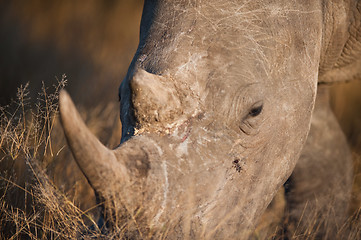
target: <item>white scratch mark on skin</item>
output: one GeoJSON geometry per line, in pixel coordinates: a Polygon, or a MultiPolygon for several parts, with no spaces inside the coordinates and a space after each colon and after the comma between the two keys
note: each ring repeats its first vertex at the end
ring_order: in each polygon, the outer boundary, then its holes
{"type": "Polygon", "coordinates": [[[198,54],[192,53],[194,54],[188,53],[188,62],[185,63],[179,66],[177,72],[175,73],[175,77],[176,76],[181,74],[181,76],[185,73],[183,72],[188,72],[192,70],[197,70],[198,63],[204,58],[207,57],[207,53],[205,52],[201,53],[196,53],[198,54]]]}
{"type": "Polygon", "coordinates": [[[163,155],[163,152],[159,145],[154,141],[153,142],[154,145],[157,149],[160,157],[161,156],[163,155]]]}
{"type": "Polygon", "coordinates": [[[188,142],[189,144],[188,137],[185,141],[178,145],[178,147],[176,149],[176,156],[179,158],[184,155],[188,155],[188,142]]]}
{"type": "Polygon", "coordinates": [[[168,173],[167,168],[167,164],[166,160],[163,160],[162,165],[161,164],[163,171],[165,183],[164,184],[163,201],[160,209],[157,214],[154,218],[155,222],[158,222],[160,217],[163,213],[166,207],[168,191],[169,190],[168,173]]]}

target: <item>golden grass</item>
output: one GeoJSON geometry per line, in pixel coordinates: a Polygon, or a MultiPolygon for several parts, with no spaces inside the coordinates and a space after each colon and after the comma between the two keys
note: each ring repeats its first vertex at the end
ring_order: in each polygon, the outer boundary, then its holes
{"type": "Polygon", "coordinates": [[[59,90],[67,83],[64,75],[52,94],[48,94],[45,86],[39,95],[38,102],[35,107],[29,106],[28,85],[22,86],[18,89],[17,100],[10,106],[1,108],[0,128],[1,136],[0,146],[1,152],[1,171],[0,182],[1,204],[0,233],[1,239],[20,239],[27,238],[34,239],[75,238],[81,228],[86,227],[84,218],[91,220],[86,213],[81,210],[52,184],[45,171],[55,155],[53,144],[51,134],[57,121],[58,104],[57,103],[59,90]]]}
{"type": "MultiPolygon", "coordinates": [[[[0,181],[0,196],[1,201],[0,210],[0,239],[75,239],[86,233],[98,238],[102,236],[101,230],[97,229],[92,212],[96,206],[84,211],[79,208],[79,204],[75,204],[76,194],[65,194],[49,179],[49,175],[55,169],[54,164],[58,156],[69,158],[69,153],[64,155],[66,144],[63,136],[53,136],[54,131],[58,133],[61,127],[58,120],[58,94],[60,90],[67,83],[64,75],[49,95],[45,85],[34,107],[30,105],[28,85],[22,86],[18,89],[17,99],[12,105],[1,108],[0,129],[1,134],[0,147],[0,167],[1,172],[0,181]],[[94,229],[88,227],[93,225],[94,229]]],[[[64,165],[60,167],[65,171],[64,165]]]]}

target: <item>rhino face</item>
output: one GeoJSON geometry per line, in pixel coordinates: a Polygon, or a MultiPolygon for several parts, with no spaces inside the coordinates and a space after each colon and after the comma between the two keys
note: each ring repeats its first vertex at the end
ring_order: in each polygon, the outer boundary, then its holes
{"type": "Polygon", "coordinates": [[[321,16],[319,4],[315,2],[281,1],[266,3],[262,1],[145,1],[139,47],[120,90],[122,130],[122,144],[115,150],[107,150],[85,127],[66,93],[61,94],[60,104],[62,121],[68,140],[78,164],[95,190],[104,198],[112,201],[119,211],[126,209],[132,214],[141,208],[148,225],[160,228],[173,221],[180,226],[179,235],[184,236],[192,232],[204,237],[246,237],[250,232],[278,189],[291,174],[307,136],[316,90],[321,38],[321,16]]]}

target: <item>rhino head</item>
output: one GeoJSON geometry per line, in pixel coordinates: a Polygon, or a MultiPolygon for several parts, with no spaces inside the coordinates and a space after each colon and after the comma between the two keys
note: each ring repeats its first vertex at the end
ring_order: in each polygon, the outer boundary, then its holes
{"type": "Polygon", "coordinates": [[[120,96],[122,131],[122,144],[114,150],[107,149],[89,131],[79,116],[69,96],[64,90],[60,96],[61,119],[69,145],[80,168],[97,194],[117,212],[140,216],[151,228],[158,229],[173,224],[178,226],[177,236],[223,237],[228,238],[241,236],[245,238],[251,233],[257,221],[277,191],[291,174],[306,140],[315,99],[322,40],[322,17],[321,4],[317,1],[209,1],[149,1],[145,1],[141,25],[139,46],[128,72],[120,87],[120,96]]]}

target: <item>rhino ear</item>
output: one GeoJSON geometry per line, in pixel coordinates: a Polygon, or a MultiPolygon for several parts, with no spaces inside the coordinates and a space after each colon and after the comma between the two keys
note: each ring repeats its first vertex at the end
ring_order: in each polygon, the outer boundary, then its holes
{"type": "Polygon", "coordinates": [[[110,179],[112,180],[119,180],[124,178],[118,174],[126,171],[120,171],[126,169],[117,159],[113,151],[105,147],[90,131],[82,120],[70,97],[66,91],[62,90],[59,97],[60,113],[61,120],[68,144],[78,165],[88,180],[91,186],[97,191],[104,192],[104,182],[110,179]],[[115,164],[118,172],[114,171],[115,164]]]}

